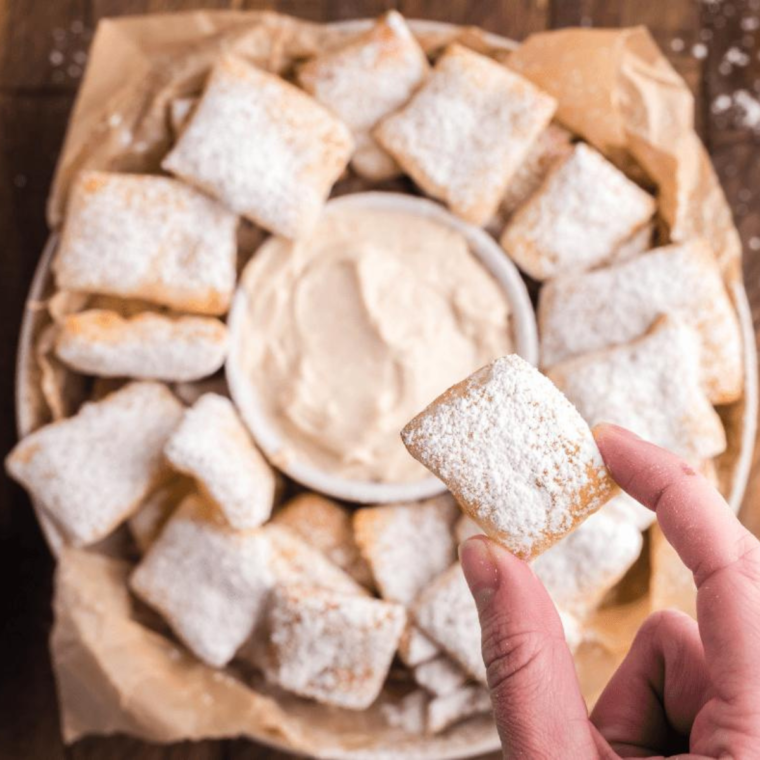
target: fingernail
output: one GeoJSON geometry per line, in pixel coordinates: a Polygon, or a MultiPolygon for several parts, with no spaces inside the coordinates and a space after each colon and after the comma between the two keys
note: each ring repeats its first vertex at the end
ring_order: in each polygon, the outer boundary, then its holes
{"type": "Polygon", "coordinates": [[[638,435],[627,429],[612,423],[601,422],[594,426],[592,432],[597,443],[603,438],[612,437],[624,438],[630,440],[642,440],[638,435]]]}
{"type": "Polygon", "coordinates": [[[498,567],[491,552],[489,539],[484,536],[475,536],[466,540],[459,548],[459,555],[464,574],[469,587],[479,609],[489,601],[498,588],[499,584],[499,574],[498,567]]]}

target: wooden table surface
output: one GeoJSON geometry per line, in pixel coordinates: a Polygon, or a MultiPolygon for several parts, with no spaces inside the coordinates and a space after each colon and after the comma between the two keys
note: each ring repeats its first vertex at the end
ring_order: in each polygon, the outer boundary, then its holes
{"type": "MultiPolygon", "coordinates": [[[[0,0],[0,369],[0,452],[4,456],[16,440],[13,419],[13,367],[24,298],[47,233],[44,216],[45,198],[95,26],[106,16],[199,8],[273,9],[314,20],[335,20],[374,15],[394,6],[410,18],[424,18],[476,25],[519,40],[540,29],[579,25],[599,27],[646,24],[696,94],[698,128],[712,155],[735,214],[745,247],[745,276],[757,327],[760,321],[760,103],[760,0],[408,0],[402,3],[379,0],[147,0],[0,0]]],[[[223,758],[281,760],[287,756],[240,740],[158,747],[126,738],[92,738],[67,748],[60,742],[54,684],[47,649],[53,564],[23,492],[4,477],[0,478],[0,758],[111,760],[117,758],[215,760],[223,758]]],[[[760,494],[760,467],[755,468],[747,499],[760,494]]]]}

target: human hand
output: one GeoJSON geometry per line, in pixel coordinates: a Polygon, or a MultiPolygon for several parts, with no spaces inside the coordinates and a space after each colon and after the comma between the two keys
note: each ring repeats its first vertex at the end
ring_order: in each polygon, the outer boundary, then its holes
{"type": "Polygon", "coordinates": [[[598,446],[613,477],[624,490],[654,511],[664,535],[693,573],[698,590],[697,605],[698,623],[682,613],[670,610],[654,613],[642,625],[627,655],[588,717],[557,610],[530,567],[484,536],[471,538],[459,548],[463,569],[479,609],[484,657],[497,725],[506,757],[582,759],[629,757],[738,758],[760,757],[760,542],[743,527],[714,488],[682,460],[620,428],[604,424],[595,430],[598,446]]]}

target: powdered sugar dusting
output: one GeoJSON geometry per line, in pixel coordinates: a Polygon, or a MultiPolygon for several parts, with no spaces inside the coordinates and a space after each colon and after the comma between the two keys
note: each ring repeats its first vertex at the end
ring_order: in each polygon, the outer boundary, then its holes
{"type": "Polygon", "coordinates": [[[233,531],[211,505],[198,496],[190,496],[184,501],[131,577],[131,587],[141,598],[161,612],[177,634],[200,659],[216,667],[224,666],[248,637],[262,613],[273,581],[268,569],[269,545],[259,531],[233,531]]]}
{"type": "Polygon", "coordinates": [[[320,702],[354,710],[364,710],[378,697],[407,619],[402,606],[368,598],[294,587],[276,591],[268,618],[269,652],[265,673],[269,680],[293,692],[320,702]]]}
{"type": "Polygon", "coordinates": [[[645,439],[693,461],[717,456],[725,450],[726,438],[722,423],[702,389],[699,376],[699,338],[692,328],[677,319],[661,318],[648,335],[629,344],[576,358],[555,366],[547,374],[567,396],[591,427],[603,421],[614,423],[633,431],[645,439]]]}
{"type": "Polygon", "coordinates": [[[319,550],[332,562],[365,587],[371,587],[373,582],[370,569],[360,553],[354,537],[351,512],[333,501],[314,493],[304,493],[294,498],[275,514],[272,522],[286,527],[299,536],[302,540],[319,550]]]}
{"type": "Polygon", "coordinates": [[[441,651],[439,646],[422,632],[418,627],[410,623],[406,628],[399,644],[399,656],[403,663],[411,668],[422,663],[427,662],[439,655],[441,651]]]}
{"type": "Polygon", "coordinates": [[[419,597],[412,611],[413,617],[422,630],[438,643],[466,670],[469,675],[484,683],[486,682],[486,671],[481,652],[481,630],[476,606],[468,587],[460,564],[456,563],[427,587],[419,597]]]}
{"type": "Polygon", "coordinates": [[[576,524],[599,508],[615,491],[587,424],[555,386],[520,357],[512,355],[493,362],[441,396],[405,428],[401,436],[412,454],[446,483],[461,505],[490,536],[524,559],[536,555],[569,532],[576,524]]]}
{"type": "Polygon", "coordinates": [[[271,512],[274,496],[274,474],[269,465],[254,445],[232,402],[225,397],[210,393],[201,397],[192,408],[185,413],[181,423],[166,445],[165,454],[170,463],[178,470],[196,479],[205,491],[220,508],[225,517],[233,527],[240,529],[257,527],[267,520],[271,512]]]}
{"type": "Polygon", "coordinates": [[[411,604],[422,589],[454,562],[456,554],[452,532],[453,524],[459,512],[456,503],[449,495],[418,503],[377,506],[358,510],[354,517],[356,541],[370,566],[378,589],[384,598],[407,605],[411,604]]]}
{"type": "Polygon", "coordinates": [[[106,377],[132,377],[167,381],[188,382],[213,374],[223,365],[227,349],[227,327],[217,319],[198,317],[173,317],[147,312],[126,319],[114,311],[94,309],[67,316],[63,323],[56,344],[56,355],[70,367],[82,373],[106,377]]]}
{"type": "MultiPolygon", "coordinates": [[[[534,571],[546,588],[557,607],[578,617],[584,617],[598,605],[606,591],[617,583],[640,555],[643,544],[641,532],[634,525],[624,522],[609,514],[605,508],[593,515],[576,530],[535,560],[532,566],[534,571]]],[[[570,623],[570,638],[573,633],[570,623]]]]}
{"type": "Polygon", "coordinates": [[[646,224],[655,212],[655,199],[641,189],[596,151],[584,144],[577,144],[570,156],[551,173],[540,190],[519,209],[505,230],[500,243],[520,267],[534,278],[541,280],[568,272],[592,268],[610,260],[616,250],[635,231],[646,224]]]}
{"type": "Polygon", "coordinates": [[[165,177],[84,171],[73,184],[59,250],[53,265],[59,289],[143,299],[185,311],[208,314],[223,314],[228,309],[235,283],[236,239],[237,218],[215,202],[187,185],[165,177]]]}
{"type": "Polygon", "coordinates": [[[454,212],[474,224],[484,224],[495,213],[510,180],[525,158],[538,135],[548,124],[556,108],[556,102],[520,76],[488,58],[457,45],[451,45],[439,59],[430,77],[405,107],[382,122],[374,133],[380,144],[393,155],[403,168],[428,194],[446,201],[454,212]]]}
{"type": "Polygon", "coordinates": [[[305,542],[286,526],[270,522],[262,529],[271,545],[271,568],[278,585],[291,587],[298,586],[316,588],[333,591],[345,594],[367,595],[368,591],[340,568],[328,560],[322,553],[305,542]]]}
{"type": "Polygon", "coordinates": [[[353,142],[347,127],[313,99],[281,78],[258,69],[237,58],[226,57],[214,67],[203,96],[174,148],[163,161],[163,168],[186,179],[222,201],[226,206],[271,231],[289,238],[299,237],[313,226],[334,182],[345,169],[353,149],[353,142]]]}
{"type": "Polygon", "coordinates": [[[136,510],[149,491],[169,474],[162,456],[163,446],[182,416],[182,405],[164,385],[145,382],[131,384],[99,401],[85,404],[76,416],[45,426],[22,440],[5,460],[8,473],[25,487],[53,517],[73,544],[79,546],[91,544],[105,537],[136,510]]]}
{"type": "Polygon", "coordinates": [[[145,554],[154,542],[177,507],[195,489],[192,480],[179,476],[175,476],[150,494],[141,504],[139,509],[128,521],[128,528],[141,552],[145,554]]]}
{"type": "Polygon", "coordinates": [[[444,696],[453,692],[463,686],[468,679],[466,673],[448,657],[444,655],[420,665],[414,669],[414,677],[416,682],[431,694],[437,696],[444,696]]]}
{"type": "Polygon", "coordinates": [[[353,165],[359,173],[371,179],[382,179],[400,173],[400,169],[386,152],[378,146],[369,132],[380,120],[403,105],[428,74],[429,66],[426,56],[401,15],[394,10],[376,22],[372,29],[338,50],[328,52],[309,61],[299,72],[299,83],[319,101],[330,109],[351,128],[356,145],[353,165]]]}
{"type": "Polygon", "coordinates": [[[660,314],[676,314],[697,330],[701,339],[702,380],[712,403],[727,403],[741,396],[743,381],[741,337],[738,320],[723,283],[717,262],[705,242],[696,241],[660,248],[618,265],[583,274],[568,275],[548,283],[541,293],[539,308],[542,366],[549,367],[565,359],[630,341],[644,334],[660,314]]]}
{"type": "Polygon", "coordinates": [[[435,734],[440,733],[456,723],[476,715],[488,713],[492,708],[489,692],[484,688],[477,686],[467,686],[450,694],[439,697],[431,701],[428,707],[428,729],[430,733],[435,734]]]}

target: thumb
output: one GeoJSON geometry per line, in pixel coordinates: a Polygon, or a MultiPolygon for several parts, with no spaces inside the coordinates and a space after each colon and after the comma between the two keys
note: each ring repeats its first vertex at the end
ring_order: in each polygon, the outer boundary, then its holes
{"type": "Polygon", "coordinates": [[[486,537],[477,535],[460,546],[460,559],[466,579],[477,604],[482,632],[482,648],[496,721],[506,757],[515,758],[551,758],[561,750],[564,757],[593,758],[598,756],[597,745],[577,680],[571,654],[566,644],[560,618],[548,594],[529,566],[486,537]]]}

